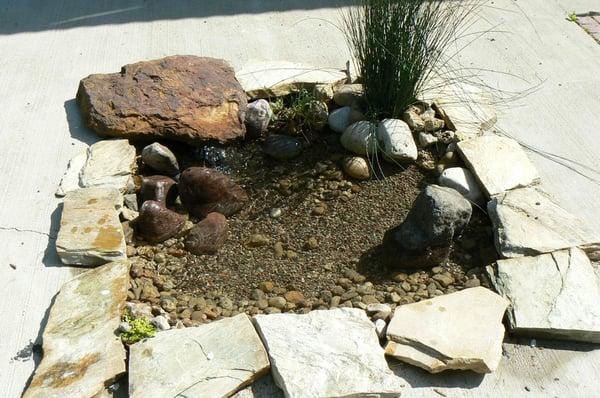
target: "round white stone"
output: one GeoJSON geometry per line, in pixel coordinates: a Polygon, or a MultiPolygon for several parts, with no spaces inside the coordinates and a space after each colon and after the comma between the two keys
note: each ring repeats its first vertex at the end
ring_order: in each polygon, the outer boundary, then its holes
{"type": "Polygon", "coordinates": [[[377,138],[384,154],[384,158],[399,161],[416,160],[418,156],[417,148],[411,131],[407,123],[398,119],[384,119],[379,124],[377,130],[377,138]]]}
{"type": "Polygon", "coordinates": [[[439,184],[446,187],[453,188],[470,201],[476,203],[483,203],[485,199],[477,181],[473,174],[467,169],[459,167],[452,167],[444,170],[439,177],[439,184]]]}
{"type": "Polygon", "coordinates": [[[374,153],[377,148],[376,131],[376,127],[373,123],[366,121],[359,121],[352,124],[345,130],[340,139],[341,144],[348,150],[361,155],[369,155],[374,153]]]}

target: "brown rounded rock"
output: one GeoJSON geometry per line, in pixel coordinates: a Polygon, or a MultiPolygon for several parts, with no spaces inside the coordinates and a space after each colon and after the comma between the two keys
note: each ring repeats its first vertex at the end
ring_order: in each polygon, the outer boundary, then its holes
{"type": "Polygon", "coordinates": [[[182,229],[186,220],[182,215],[168,209],[161,203],[155,201],[149,200],[144,202],[140,210],[140,215],[137,220],[139,234],[150,243],[158,243],[166,240],[178,234],[182,229]]]}
{"type": "Polygon", "coordinates": [[[227,219],[220,213],[213,212],[208,214],[205,218],[193,227],[189,232],[185,240],[185,246],[188,251],[194,254],[215,254],[223,245],[227,239],[229,230],[227,219]]]}
{"type": "Polygon", "coordinates": [[[214,169],[202,167],[192,167],[183,171],[180,178],[179,187],[180,197],[183,204],[189,211],[192,215],[202,218],[212,212],[219,212],[225,216],[229,216],[241,210],[248,198],[246,192],[237,184],[224,174],[214,169]]]}
{"type": "Polygon", "coordinates": [[[290,303],[297,304],[303,301],[304,297],[302,293],[298,291],[289,291],[284,294],[284,296],[285,300],[290,303]]]}
{"type": "Polygon", "coordinates": [[[168,177],[159,175],[153,175],[155,176],[142,177],[140,194],[142,203],[148,200],[151,200],[159,202],[165,205],[174,203],[178,193],[176,182],[172,179],[168,177]]]}
{"type": "Polygon", "coordinates": [[[364,158],[359,156],[345,158],[342,163],[342,167],[345,173],[351,177],[360,180],[365,180],[370,178],[371,173],[368,161],[364,158]]]}

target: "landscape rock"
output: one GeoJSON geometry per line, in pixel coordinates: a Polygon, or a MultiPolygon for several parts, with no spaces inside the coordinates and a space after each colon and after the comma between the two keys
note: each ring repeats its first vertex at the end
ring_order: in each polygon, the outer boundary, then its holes
{"type": "Polygon", "coordinates": [[[491,280],[497,291],[511,302],[508,314],[510,328],[513,333],[525,336],[600,343],[600,274],[594,268],[583,251],[577,248],[572,248],[532,257],[524,257],[501,260],[494,266],[489,266],[487,270],[491,280]]]}
{"type": "Polygon", "coordinates": [[[402,224],[386,233],[399,250],[401,256],[407,259],[407,263],[411,263],[413,267],[429,267],[434,266],[445,260],[450,245],[453,239],[459,236],[470,220],[472,212],[472,205],[454,189],[432,185],[428,185],[415,200],[411,209],[402,224]]]}
{"type": "Polygon", "coordinates": [[[368,162],[365,158],[357,156],[347,157],[342,161],[342,168],[347,175],[353,178],[360,180],[365,180],[370,178],[371,172],[370,167],[368,162]]]}
{"type": "Polygon", "coordinates": [[[325,68],[296,63],[285,61],[271,61],[269,62],[254,62],[244,66],[241,70],[236,73],[237,78],[249,97],[253,99],[258,98],[271,98],[284,96],[305,88],[310,93],[317,84],[322,84],[334,87],[341,84],[346,81],[347,76],[344,71],[331,68],[325,68]]]}
{"type": "Polygon", "coordinates": [[[61,180],[58,188],[55,194],[56,196],[61,197],[65,196],[67,192],[81,188],[79,184],[80,173],[87,159],[87,148],[81,151],[70,160],[66,170],[61,180]]]}
{"type": "Polygon", "coordinates": [[[203,167],[191,167],[181,173],[179,185],[180,199],[189,212],[199,218],[204,218],[208,213],[217,212],[222,214],[227,217],[241,210],[248,198],[246,192],[226,175],[216,170],[203,167]]]}
{"type": "Polygon", "coordinates": [[[381,339],[385,337],[385,334],[387,327],[386,321],[382,319],[378,319],[374,321],[375,328],[377,336],[381,339]]]}
{"type": "Polygon", "coordinates": [[[430,133],[422,131],[418,134],[418,138],[419,144],[422,147],[427,147],[437,143],[438,142],[438,138],[434,135],[430,133]]]}
{"type": "Polygon", "coordinates": [[[473,139],[459,142],[457,146],[460,154],[468,167],[478,179],[488,196],[492,196],[514,188],[525,187],[539,182],[539,177],[537,171],[520,146],[514,139],[493,135],[486,135],[473,139]]]}
{"type": "Polygon", "coordinates": [[[479,373],[490,373],[496,369],[502,357],[502,344],[504,335],[503,316],[509,302],[502,297],[483,287],[477,287],[419,302],[397,307],[387,329],[387,336],[390,341],[386,346],[386,354],[408,363],[422,368],[434,374],[449,369],[472,370],[479,373]]]}
{"type": "Polygon", "coordinates": [[[179,172],[179,165],[175,156],[171,150],[165,146],[156,142],[143,148],[141,156],[144,163],[155,170],[168,176],[176,176],[179,172]]]}
{"type": "Polygon", "coordinates": [[[268,372],[269,360],[260,339],[247,315],[242,314],[199,326],[180,329],[173,329],[158,334],[153,338],[144,340],[130,347],[129,371],[129,394],[130,398],[173,397],[177,396],[196,397],[227,397],[256,380],[268,372]]]}
{"type": "Polygon", "coordinates": [[[396,397],[400,395],[402,380],[398,378],[390,371],[375,331],[375,327],[362,310],[345,308],[343,309],[313,311],[305,315],[287,314],[257,315],[254,319],[256,327],[267,349],[271,361],[273,377],[276,383],[284,392],[286,397],[396,397]]]}
{"type": "Polygon", "coordinates": [[[245,122],[248,135],[252,137],[258,137],[262,135],[266,132],[273,113],[270,106],[269,102],[264,99],[259,99],[259,100],[249,103],[246,111],[245,122]]]}
{"type": "Polygon", "coordinates": [[[303,147],[301,141],[291,136],[275,134],[270,134],[265,140],[263,147],[263,151],[268,155],[276,159],[283,160],[291,159],[297,157],[302,151],[303,147]]]}
{"type": "Polygon", "coordinates": [[[43,336],[43,359],[37,368],[29,386],[22,397],[28,398],[67,397],[93,397],[100,393],[117,378],[126,371],[126,352],[116,332],[119,327],[128,287],[129,264],[126,260],[113,262],[83,273],[63,285],[52,306],[43,336]]]}
{"type": "Polygon", "coordinates": [[[425,127],[425,123],[421,117],[416,107],[410,107],[403,113],[402,118],[404,122],[406,122],[410,129],[414,132],[422,132],[425,127]]]}
{"type": "Polygon", "coordinates": [[[323,101],[328,102],[332,100],[334,95],[333,86],[328,84],[316,84],[313,89],[312,93],[315,98],[320,101],[323,101]]]}
{"type": "Polygon", "coordinates": [[[343,107],[346,106],[351,106],[361,99],[363,92],[363,88],[362,84],[345,84],[340,86],[334,91],[333,100],[336,104],[343,107]]]}
{"type": "Polygon", "coordinates": [[[252,385],[240,391],[231,397],[233,398],[284,398],[283,391],[279,388],[278,388],[270,374],[268,374],[252,383],[252,385]]]}
{"type": "Polygon", "coordinates": [[[185,240],[185,246],[188,251],[196,255],[207,254],[215,254],[223,245],[227,241],[229,231],[227,219],[221,213],[212,212],[207,215],[206,218],[201,221],[190,230],[185,240]]]}
{"type": "Polygon", "coordinates": [[[416,160],[418,156],[417,148],[409,126],[404,121],[397,119],[384,119],[379,124],[377,128],[377,138],[384,154],[384,158],[396,161],[407,161],[416,160]]]}
{"type": "Polygon", "coordinates": [[[139,217],[137,218],[138,232],[144,239],[151,243],[157,243],[162,242],[177,235],[183,228],[186,221],[185,217],[165,207],[162,203],[156,201],[148,200],[142,204],[139,217]]]}
{"type": "Polygon", "coordinates": [[[132,191],[134,186],[132,175],[135,168],[135,148],[126,140],[104,140],[96,143],[87,148],[83,165],[81,165],[84,156],[81,154],[72,159],[67,172],[61,183],[60,193],[65,194],[69,191],[74,189],[91,187],[108,188],[115,188],[123,192],[132,191]],[[75,183],[75,173],[78,177],[78,183],[75,183]],[[80,167],[78,171],[76,167],[80,167]]]}
{"type": "Polygon", "coordinates": [[[235,77],[233,70],[225,61],[207,57],[185,56],[171,56],[160,59],[140,62],[123,66],[120,73],[91,75],[81,81],[77,95],[77,100],[88,126],[100,135],[133,138],[166,138],[193,143],[201,143],[212,139],[223,143],[245,137],[244,117],[247,103],[246,96],[235,77]]]}
{"type": "Polygon", "coordinates": [[[586,227],[586,223],[560,207],[546,194],[535,188],[531,187],[509,191],[494,197],[488,204],[488,213],[494,226],[494,233],[496,248],[503,257],[516,257],[541,254],[576,246],[582,247],[592,259],[600,259],[600,234],[586,227]]]}
{"type": "Polygon", "coordinates": [[[350,116],[352,112],[352,108],[348,106],[336,109],[329,113],[328,120],[328,124],[331,130],[338,133],[343,133],[351,124],[350,120],[350,116]]]}
{"type": "Polygon", "coordinates": [[[377,149],[376,131],[377,129],[373,123],[366,121],[358,121],[349,126],[343,133],[340,138],[340,142],[345,149],[360,155],[373,155],[377,149]]]}
{"type": "Polygon", "coordinates": [[[161,331],[165,331],[171,329],[171,327],[166,317],[162,315],[159,315],[154,317],[150,320],[151,324],[155,326],[157,330],[161,331]]]}
{"type": "Polygon", "coordinates": [[[153,176],[144,176],[140,178],[142,182],[140,192],[141,202],[143,203],[149,200],[156,201],[166,206],[174,203],[178,194],[178,190],[177,183],[171,178],[164,176],[157,175],[153,176]]]}
{"type": "Polygon", "coordinates": [[[66,264],[95,266],[109,262],[126,258],[126,245],[123,231],[119,216],[119,212],[122,206],[122,196],[118,190],[106,188],[85,188],[68,192],[64,200],[60,226],[56,242],[56,250],[62,262],[66,264]]]}
{"type": "Polygon", "coordinates": [[[468,200],[477,204],[482,204],[485,200],[484,194],[482,192],[476,179],[468,169],[457,167],[452,167],[444,170],[439,177],[438,181],[441,186],[448,187],[456,190],[468,200]]]}

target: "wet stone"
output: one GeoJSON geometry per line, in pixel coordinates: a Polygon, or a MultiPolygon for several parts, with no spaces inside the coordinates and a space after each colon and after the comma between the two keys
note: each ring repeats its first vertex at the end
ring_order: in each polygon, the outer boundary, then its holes
{"type": "Polygon", "coordinates": [[[220,213],[213,212],[208,214],[205,219],[202,220],[191,229],[185,239],[185,246],[187,250],[194,254],[215,254],[223,245],[227,239],[229,230],[227,219],[220,213]]]}
{"type": "Polygon", "coordinates": [[[267,137],[263,145],[263,151],[268,155],[279,160],[288,160],[297,157],[302,151],[302,144],[298,139],[289,136],[272,134],[267,137]]]}
{"type": "Polygon", "coordinates": [[[141,236],[148,241],[152,243],[156,243],[164,241],[178,234],[182,229],[185,223],[185,217],[167,208],[159,202],[149,200],[144,202],[140,210],[140,215],[138,219],[138,230],[141,236]]]}
{"type": "Polygon", "coordinates": [[[178,194],[176,182],[172,179],[166,176],[154,175],[155,176],[142,177],[142,184],[140,192],[141,202],[142,203],[148,200],[156,201],[166,206],[174,203],[178,194]]]}
{"type": "Polygon", "coordinates": [[[159,172],[169,176],[173,176],[179,174],[179,165],[175,156],[171,150],[165,146],[156,142],[145,147],[142,151],[142,161],[151,168],[159,172]]]}

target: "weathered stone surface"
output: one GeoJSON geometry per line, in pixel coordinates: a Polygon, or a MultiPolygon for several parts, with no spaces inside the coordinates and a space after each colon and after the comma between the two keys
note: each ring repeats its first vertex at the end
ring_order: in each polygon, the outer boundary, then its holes
{"type": "Polygon", "coordinates": [[[236,73],[236,77],[250,98],[270,98],[284,96],[302,89],[307,89],[310,93],[316,84],[326,84],[332,86],[338,85],[346,81],[347,77],[346,73],[340,70],[329,68],[324,68],[284,61],[277,61],[273,62],[261,62],[248,64],[236,73]]]}
{"type": "Polygon", "coordinates": [[[179,165],[175,156],[171,150],[165,146],[156,142],[143,148],[141,156],[142,156],[142,161],[153,169],[168,176],[173,176],[179,174],[179,165]]]}
{"type": "Polygon", "coordinates": [[[166,206],[174,203],[177,197],[178,192],[178,188],[174,180],[165,176],[156,175],[156,176],[141,177],[142,183],[140,193],[141,201],[142,203],[148,200],[153,200],[161,203],[166,206]]]}
{"type": "Polygon", "coordinates": [[[184,227],[186,219],[185,217],[165,207],[162,203],[156,201],[148,200],[142,204],[137,222],[139,234],[149,242],[156,243],[164,241],[178,234],[184,227]]]}
{"type": "Polygon", "coordinates": [[[264,348],[248,316],[243,313],[234,317],[224,319],[200,326],[181,329],[173,329],[159,333],[155,337],[131,346],[129,365],[129,393],[131,398],[141,397],[154,398],[183,396],[190,397],[227,397],[248,385],[266,373],[269,368],[269,361],[264,348]]]}
{"type": "Polygon", "coordinates": [[[343,133],[348,127],[351,123],[350,118],[352,111],[351,107],[347,106],[333,110],[328,117],[328,124],[331,129],[335,132],[339,133],[343,133]]]}
{"type": "Polygon", "coordinates": [[[43,336],[43,359],[36,370],[30,385],[24,394],[25,398],[70,397],[92,397],[98,394],[116,378],[126,371],[126,352],[119,338],[115,333],[119,325],[128,287],[129,263],[125,260],[110,263],[81,274],[65,284],[54,301],[43,336]]]}
{"type": "Polygon", "coordinates": [[[396,397],[400,395],[402,380],[393,375],[388,367],[373,324],[362,310],[345,308],[341,309],[313,311],[306,315],[286,314],[259,315],[254,318],[257,329],[266,347],[271,360],[273,377],[278,386],[282,389],[287,397],[396,397]]]}
{"type": "Polygon", "coordinates": [[[545,194],[535,188],[524,188],[506,192],[495,197],[488,203],[488,213],[494,225],[495,244],[499,253],[505,257],[515,257],[545,253],[575,246],[581,246],[593,260],[600,257],[600,234],[587,228],[585,223],[560,207],[545,194]]]}
{"type": "Polygon", "coordinates": [[[533,257],[523,257],[503,260],[499,260],[495,266],[488,267],[488,273],[497,291],[511,302],[508,315],[511,332],[527,336],[551,338],[600,343],[600,275],[596,272],[583,251],[577,248],[573,248],[533,257]]]}
{"type": "Polygon", "coordinates": [[[360,100],[363,94],[363,88],[362,84],[346,84],[342,85],[334,91],[333,100],[337,105],[342,106],[351,106],[360,100]]]}
{"type": "Polygon", "coordinates": [[[386,347],[386,354],[434,373],[449,369],[469,369],[479,373],[489,373],[496,369],[502,356],[502,343],[504,335],[503,315],[509,303],[502,297],[483,287],[477,287],[415,303],[397,307],[391,321],[387,328],[387,336],[390,341],[386,347]]]}
{"type": "Polygon", "coordinates": [[[402,118],[407,124],[413,132],[422,132],[425,127],[425,123],[420,115],[420,110],[416,107],[410,107],[403,113],[402,118]]]}
{"type": "Polygon", "coordinates": [[[192,214],[203,219],[209,212],[217,212],[226,216],[230,216],[240,210],[248,199],[247,193],[227,176],[213,169],[201,167],[191,167],[182,172],[179,184],[180,197],[183,204],[192,214]]]}
{"type": "Polygon", "coordinates": [[[356,179],[363,180],[369,179],[371,174],[371,169],[368,162],[365,158],[357,156],[350,157],[346,157],[342,162],[342,167],[345,173],[351,177],[356,179]]]}
{"type": "Polygon", "coordinates": [[[266,132],[273,113],[269,104],[269,102],[263,99],[259,99],[259,100],[249,103],[247,109],[245,119],[246,128],[249,136],[258,137],[266,132]]]}
{"type": "Polygon", "coordinates": [[[221,213],[211,212],[206,217],[192,228],[186,237],[185,244],[186,249],[190,252],[197,255],[204,254],[214,254],[220,249],[227,240],[229,231],[227,219],[221,213]]]}
{"type": "Polygon", "coordinates": [[[457,143],[458,150],[468,167],[481,183],[482,187],[489,196],[495,195],[514,188],[525,187],[539,182],[539,177],[537,171],[520,146],[514,139],[493,135],[488,135],[457,143]]]}
{"type": "Polygon", "coordinates": [[[386,239],[391,239],[399,250],[400,256],[411,261],[402,261],[412,264],[406,264],[415,267],[423,267],[434,266],[445,260],[452,239],[459,236],[470,220],[472,209],[471,204],[454,189],[429,184],[417,197],[410,211],[401,225],[389,231],[386,235],[386,239]]]}
{"type": "Polygon", "coordinates": [[[80,188],[79,181],[79,177],[81,170],[85,164],[87,159],[87,148],[86,148],[73,157],[69,162],[67,169],[65,173],[62,178],[58,188],[55,194],[59,197],[63,197],[68,192],[80,188]]]}
{"type": "Polygon", "coordinates": [[[264,376],[256,381],[250,386],[240,391],[231,397],[233,398],[284,398],[284,394],[282,390],[278,388],[270,374],[264,376]]]}
{"type": "Polygon", "coordinates": [[[117,189],[97,188],[85,188],[69,192],[65,197],[60,226],[56,242],[57,253],[64,264],[88,265],[97,265],[112,261],[126,258],[126,246],[123,232],[118,214],[122,206],[122,196],[117,189]]]}
{"type": "Polygon", "coordinates": [[[444,170],[441,174],[438,181],[440,185],[451,188],[456,190],[467,199],[474,203],[479,204],[484,203],[485,199],[483,192],[482,192],[476,179],[468,169],[457,167],[452,167],[444,170]]]}
{"type": "Polygon", "coordinates": [[[352,152],[362,155],[373,155],[377,149],[377,145],[376,132],[377,128],[373,123],[366,121],[358,121],[349,126],[343,133],[340,138],[340,142],[344,148],[352,152]]]}
{"type": "Polygon", "coordinates": [[[214,140],[226,142],[245,136],[245,128],[243,121],[247,103],[246,96],[235,77],[233,70],[225,61],[207,57],[185,56],[172,56],[156,60],[140,62],[123,66],[120,73],[91,75],[80,82],[77,99],[88,126],[101,135],[134,138],[163,137],[188,142],[196,143],[214,140]]]}
{"type": "Polygon", "coordinates": [[[123,192],[133,189],[132,173],[135,166],[135,148],[126,140],[118,140],[105,140],[97,142],[88,148],[88,154],[86,162],[81,171],[80,176],[80,187],[93,187],[116,188],[123,192]]]}
{"type": "Polygon", "coordinates": [[[298,156],[302,152],[303,148],[301,141],[291,136],[275,134],[270,134],[265,140],[263,147],[263,151],[268,155],[276,159],[283,160],[291,159],[298,156]]]}
{"type": "Polygon", "coordinates": [[[409,126],[404,121],[397,119],[384,119],[379,124],[377,128],[377,138],[379,142],[385,158],[395,161],[405,161],[416,160],[418,156],[417,148],[409,126]]]}

